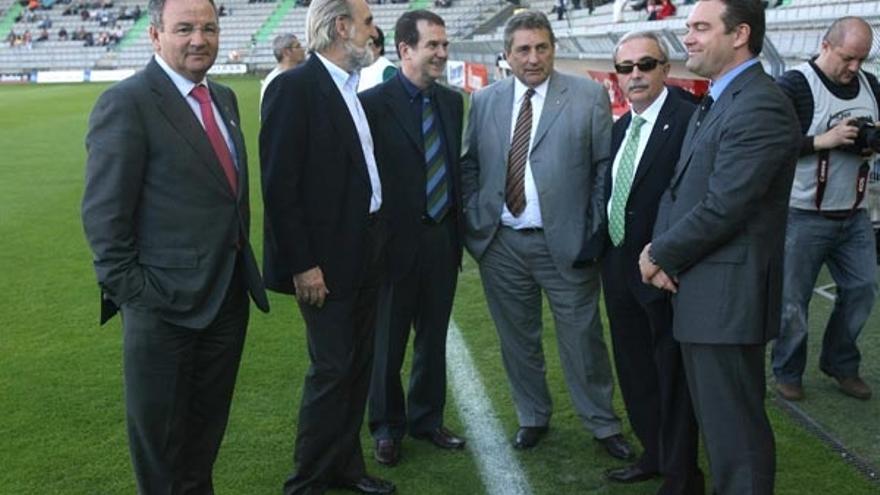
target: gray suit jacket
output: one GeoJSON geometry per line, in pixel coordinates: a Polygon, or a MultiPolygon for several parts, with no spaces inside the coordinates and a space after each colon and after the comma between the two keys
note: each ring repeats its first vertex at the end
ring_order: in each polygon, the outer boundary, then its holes
{"type": "MultiPolygon", "coordinates": [[[[531,149],[530,162],[538,193],[546,242],[556,266],[564,278],[574,282],[584,280],[589,274],[572,266],[580,251],[585,239],[594,239],[601,222],[604,199],[604,175],[610,166],[611,118],[608,94],[601,86],[585,78],[554,72],[550,77],[548,90],[531,149]]],[[[475,93],[472,98],[464,153],[461,166],[464,213],[466,221],[466,247],[477,260],[481,258],[498,229],[504,203],[508,153],[510,148],[514,87],[514,77],[509,77],[475,93]]]]}
{"type": "Polygon", "coordinates": [[[219,311],[235,268],[239,252],[248,289],[259,308],[268,311],[267,299],[248,238],[249,221],[247,160],[234,92],[213,81],[208,85],[236,148],[238,167],[238,194],[234,196],[204,130],[183,97],[154,59],[144,70],[108,89],[100,96],[90,116],[86,144],[88,155],[82,213],[85,234],[94,254],[94,264],[102,294],[102,323],[112,315],[118,305],[130,304],[156,311],[167,322],[193,328],[206,327],[219,311]]]}
{"type": "Polygon", "coordinates": [[[711,109],[698,129],[695,124],[699,112],[691,119],[674,175],[662,200],[655,225],[652,252],[659,265],[669,274],[679,278],[678,294],[673,297],[675,338],[681,342],[708,344],[762,344],[777,335],[780,318],[783,252],[789,195],[800,141],[798,124],[790,102],[758,63],[734,79],[711,109]]]}

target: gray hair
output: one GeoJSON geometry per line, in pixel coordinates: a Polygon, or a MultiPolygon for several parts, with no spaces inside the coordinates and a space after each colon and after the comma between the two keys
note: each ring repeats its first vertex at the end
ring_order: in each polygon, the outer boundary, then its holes
{"type": "MultiPolygon", "coordinates": [[[[163,25],[163,13],[167,0],[149,0],[148,5],[148,11],[150,18],[150,25],[158,29],[162,29],[163,25]]],[[[207,0],[211,5],[215,12],[215,18],[217,13],[216,6],[213,0],[207,0]]]]}
{"type": "Polygon", "coordinates": [[[638,39],[646,39],[654,41],[660,51],[662,59],[668,62],[669,60],[668,50],[664,41],[656,31],[646,30],[642,31],[632,31],[627,33],[622,37],[618,41],[613,49],[612,56],[612,62],[617,62],[617,54],[621,46],[627,42],[638,39]]]}
{"type": "Polygon", "coordinates": [[[544,13],[536,10],[525,10],[515,15],[509,19],[504,29],[504,42],[505,52],[509,53],[512,47],[514,33],[519,30],[544,30],[549,33],[551,44],[555,46],[556,40],[552,27],[548,19],[544,13]]]}
{"type": "Polygon", "coordinates": [[[348,0],[312,0],[306,17],[307,43],[310,50],[320,52],[330,47],[337,38],[336,25],[335,21],[339,17],[352,17],[352,10],[348,0]]]}
{"type": "Polygon", "coordinates": [[[298,41],[297,37],[292,34],[283,34],[274,38],[273,43],[273,53],[276,61],[281,62],[284,56],[283,51],[291,47],[295,41],[298,41]]]}

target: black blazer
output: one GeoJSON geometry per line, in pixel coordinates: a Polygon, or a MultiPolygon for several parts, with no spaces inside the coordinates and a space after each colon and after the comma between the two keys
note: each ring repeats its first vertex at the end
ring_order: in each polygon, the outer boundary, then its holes
{"type": "Polygon", "coordinates": [[[312,56],[305,64],[279,75],[264,95],[262,125],[259,138],[264,206],[264,276],[267,289],[294,294],[293,276],[316,266],[321,268],[331,298],[344,296],[359,285],[363,275],[363,255],[371,195],[371,185],[359,137],[345,102],[328,72],[316,55],[312,56]]]}
{"type": "MultiPolygon", "coordinates": [[[[392,280],[399,280],[412,266],[416,258],[419,235],[422,228],[422,217],[426,209],[424,148],[420,124],[412,109],[409,96],[400,78],[402,73],[360,94],[375,142],[377,159],[383,170],[384,209],[389,220],[388,271],[392,280]]],[[[461,261],[464,222],[461,207],[460,159],[463,118],[463,100],[460,94],[436,83],[434,93],[445,144],[448,169],[451,176],[451,208],[449,213],[456,224],[455,247],[457,264],[461,261]]]]}

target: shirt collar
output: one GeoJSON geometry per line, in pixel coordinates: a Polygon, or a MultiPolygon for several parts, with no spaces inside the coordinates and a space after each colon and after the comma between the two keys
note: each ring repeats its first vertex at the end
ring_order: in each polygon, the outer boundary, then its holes
{"type": "Polygon", "coordinates": [[[403,86],[411,101],[418,97],[423,93],[427,94],[431,94],[433,89],[433,84],[431,85],[423,91],[414,84],[404,75],[402,70],[398,70],[396,76],[400,78],[403,86]]]}
{"type": "Polygon", "coordinates": [[[717,80],[712,82],[710,86],[709,92],[714,101],[718,101],[725,90],[735,78],[747,69],[760,62],[756,56],[744,62],[729,71],[717,80]]]}
{"type": "Polygon", "coordinates": [[[341,92],[345,90],[346,86],[353,87],[356,94],[359,78],[359,73],[356,71],[349,73],[316,51],[315,54],[325,67],[336,85],[341,92]]]}
{"type": "MultiPolygon", "coordinates": [[[[521,100],[526,92],[529,88],[518,79],[519,78],[514,77],[514,101],[517,102],[521,100]]],[[[542,98],[545,98],[548,90],[550,78],[549,76],[545,81],[538,86],[534,88],[536,94],[542,98]]]]}
{"type": "Polygon", "coordinates": [[[643,112],[639,114],[632,110],[631,111],[632,117],[638,116],[646,121],[646,123],[652,125],[656,121],[668,95],[668,89],[664,86],[659,96],[643,112]]]}
{"type": "Polygon", "coordinates": [[[157,53],[154,58],[158,64],[169,77],[175,86],[184,98],[188,96],[194,87],[199,84],[204,84],[207,88],[207,77],[198,82],[191,81],[172,69],[162,57],[157,53]]]}

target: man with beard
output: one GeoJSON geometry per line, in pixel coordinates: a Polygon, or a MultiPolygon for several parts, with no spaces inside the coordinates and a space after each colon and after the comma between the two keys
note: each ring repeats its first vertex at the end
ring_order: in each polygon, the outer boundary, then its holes
{"type": "Polygon", "coordinates": [[[407,430],[412,437],[426,440],[443,449],[461,449],[466,442],[443,426],[443,416],[446,394],[446,336],[462,253],[459,158],[461,145],[463,103],[460,94],[436,83],[446,67],[448,41],[443,19],[426,9],[404,13],[395,24],[395,41],[402,68],[388,81],[360,95],[376,139],[377,156],[383,165],[389,218],[388,277],[381,289],[376,338],[376,349],[370,396],[370,429],[376,441],[375,457],[381,464],[394,465],[400,460],[400,442],[407,430]],[[411,325],[415,331],[412,371],[405,405],[400,375],[411,325]]]}
{"type": "Polygon", "coordinates": [[[393,493],[393,483],[367,476],[359,436],[369,386],[377,296],[383,265],[385,226],[381,213],[382,191],[370,130],[356,92],[359,70],[372,62],[371,37],[376,35],[371,14],[365,0],[314,0],[308,9],[307,24],[309,47],[313,54],[306,64],[280,75],[266,91],[260,145],[265,211],[264,265],[267,289],[296,296],[306,327],[308,351],[312,363],[305,378],[294,457],[296,469],[284,484],[284,494],[322,493],[331,486],[369,493],[393,493]]]}
{"type": "Polygon", "coordinates": [[[784,242],[788,200],[800,138],[793,106],[765,72],[758,59],[764,41],[765,15],[759,0],[700,0],[690,12],[684,43],[688,51],[687,69],[712,81],[707,97],[690,122],[676,168],[658,211],[652,242],[645,246],[639,260],[643,280],[673,293],[673,333],[680,346],[693,406],[704,437],[715,493],[722,495],[773,494],[775,471],[775,439],[765,411],[765,344],[779,332],[784,242]]]}

